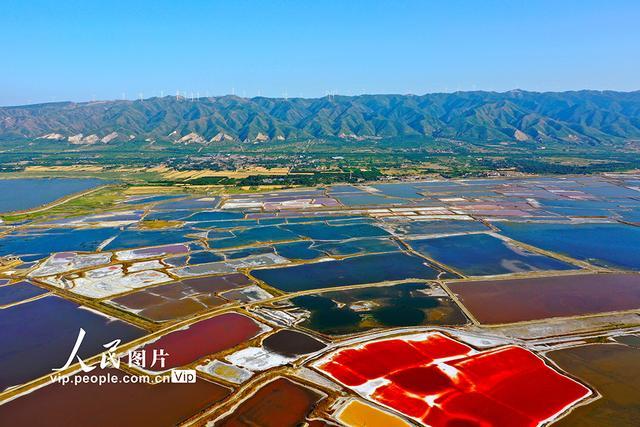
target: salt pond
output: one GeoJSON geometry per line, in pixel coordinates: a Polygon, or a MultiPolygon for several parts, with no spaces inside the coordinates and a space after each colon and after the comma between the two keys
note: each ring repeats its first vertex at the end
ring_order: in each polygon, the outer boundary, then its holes
{"type": "Polygon", "coordinates": [[[255,277],[278,289],[289,292],[304,290],[397,280],[410,279],[435,279],[438,275],[439,271],[433,268],[423,259],[400,252],[394,252],[386,254],[368,255],[347,258],[342,260],[321,262],[287,267],[254,270],[250,273],[255,277]]]}
{"type": "Polygon", "coordinates": [[[548,250],[560,253],[606,267],[613,267],[640,270],[640,227],[614,223],[574,224],[524,223],[507,222],[496,224],[503,234],[514,239],[548,250]]]}
{"type": "Polygon", "coordinates": [[[84,191],[96,187],[105,183],[105,181],[97,179],[53,178],[28,178],[24,179],[4,179],[0,180],[0,213],[24,210],[35,208],[42,205],[50,203],[58,199],[71,194],[84,191]]]}
{"type": "Polygon", "coordinates": [[[20,384],[46,374],[50,374],[52,369],[62,367],[66,361],[78,335],[80,326],[87,332],[78,354],[84,359],[104,351],[103,345],[115,339],[120,339],[123,343],[145,335],[145,331],[119,320],[113,319],[81,307],[75,303],[55,296],[47,296],[39,299],[0,310],[0,350],[0,390],[10,386],[20,384]]]}

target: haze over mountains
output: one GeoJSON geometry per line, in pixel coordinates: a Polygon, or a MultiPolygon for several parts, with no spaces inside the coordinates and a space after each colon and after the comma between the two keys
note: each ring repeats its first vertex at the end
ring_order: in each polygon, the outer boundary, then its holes
{"type": "Polygon", "coordinates": [[[488,92],[464,92],[417,95],[383,95],[335,96],[312,99],[294,98],[243,98],[232,96],[191,99],[167,97],[133,101],[67,102],[0,108],[0,140],[43,139],[65,141],[74,144],[103,144],[139,139],[201,144],[213,144],[221,142],[277,142],[282,140],[336,138],[359,141],[408,137],[429,139],[441,138],[475,142],[524,141],[595,145],[627,143],[640,140],[640,92],[587,91],[540,93],[516,90],[504,93],[488,92]]]}

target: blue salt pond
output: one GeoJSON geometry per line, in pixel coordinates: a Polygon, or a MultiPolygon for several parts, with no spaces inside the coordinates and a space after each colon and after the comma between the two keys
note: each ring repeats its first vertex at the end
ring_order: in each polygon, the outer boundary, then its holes
{"type": "Polygon", "coordinates": [[[623,220],[629,222],[636,223],[640,223],[640,209],[633,209],[635,210],[623,211],[619,212],[620,215],[623,220]]]}
{"type": "Polygon", "coordinates": [[[299,242],[287,243],[275,245],[275,249],[278,254],[290,260],[312,260],[324,256],[324,253],[312,247],[316,242],[311,241],[301,241],[299,242]]]}
{"type": "Polygon", "coordinates": [[[330,255],[337,256],[344,256],[349,255],[373,253],[396,252],[400,250],[397,244],[392,240],[383,238],[367,238],[336,242],[329,242],[319,243],[314,246],[315,249],[322,251],[330,255]]]}
{"type": "Polygon", "coordinates": [[[32,209],[52,202],[63,197],[99,186],[105,183],[105,181],[97,179],[39,178],[29,179],[18,179],[0,180],[0,213],[32,209]]]}
{"type": "Polygon", "coordinates": [[[219,202],[218,198],[202,198],[198,199],[194,198],[190,198],[192,199],[187,199],[163,202],[156,205],[154,208],[158,210],[183,210],[215,208],[219,202]]]}
{"type": "Polygon", "coordinates": [[[54,252],[75,251],[95,251],[104,241],[117,235],[119,229],[113,228],[72,229],[59,229],[37,230],[24,233],[13,233],[0,238],[0,256],[9,255],[14,255],[19,256],[25,261],[40,259],[45,257],[54,252]]]}
{"type": "Polygon", "coordinates": [[[134,230],[129,229],[122,232],[105,246],[102,250],[119,250],[139,247],[156,246],[170,244],[187,242],[194,239],[186,236],[194,231],[190,229],[149,230],[148,231],[134,230]]]}
{"type": "Polygon", "coordinates": [[[224,257],[218,254],[208,251],[200,251],[198,252],[193,252],[189,255],[189,259],[188,264],[191,265],[206,263],[211,262],[220,261],[224,259],[224,257]]]}
{"type": "Polygon", "coordinates": [[[366,193],[365,191],[361,189],[351,185],[334,185],[329,188],[329,194],[333,194],[354,193],[366,193]]]}
{"type": "Polygon", "coordinates": [[[194,211],[190,210],[176,210],[174,211],[153,211],[146,215],[144,220],[161,220],[165,221],[184,220],[192,215],[193,215],[194,211]]]}
{"type": "Polygon", "coordinates": [[[429,266],[424,259],[400,252],[392,253],[360,256],[348,258],[341,260],[320,262],[289,267],[271,268],[251,271],[252,275],[273,287],[288,292],[324,288],[407,279],[435,279],[440,272],[429,266]]]}
{"type": "Polygon", "coordinates": [[[244,258],[249,256],[270,253],[274,253],[274,249],[269,246],[261,246],[257,247],[249,247],[242,249],[222,252],[227,259],[237,259],[244,258]]]}
{"type": "Polygon", "coordinates": [[[511,245],[502,240],[487,234],[473,234],[427,239],[412,240],[407,242],[417,251],[422,254],[451,267],[467,275],[474,276],[490,275],[543,270],[564,270],[576,268],[570,265],[552,258],[530,252],[511,245]]]}
{"type": "Polygon", "coordinates": [[[0,286],[0,306],[11,304],[31,298],[49,292],[26,281],[15,283],[15,284],[0,286]]]}
{"type": "Polygon", "coordinates": [[[239,212],[219,211],[202,211],[198,212],[187,218],[187,221],[220,221],[225,220],[240,219],[244,218],[244,214],[239,212]]]}
{"type": "Polygon", "coordinates": [[[257,227],[232,231],[235,237],[212,240],[208,242],[209,247],[213,249],[220,249],[245,246],[253,244],[262,243],[298,240],[299,236],[292,232],[277,226],[259,226],[257,227]]]}
{"type": "Polygon", "coordinates": [[[303,223],[325,221],[329,221],[329,222],[342,220],[355,219],[362,219],[362,217],[346,215],[336,215],[332,216],[326,215],[313,215],[315,216],[291,217],[287,217],[287,223],[290,224],[303,223]]]}
{"type": "Polygon", "coordinates": [[[577,259],[584,260],[599,266],[640,270],[640,227],[616,223],[599,223],[565,224],[543,223],[525,223],[505,222],[495,224],[501,230],[504,235],[531,245],[566,255],[577,259]]]}
{"type": "Polygon", "coordinates": [[[477,232],[490,231],[489,227],[478,221],[450,220],[420,221],[404,221],[400,222],[390,221],[389,225],[393,227],[396,233],[404,235],[423,235],[450,234],[470,232],[477,232]]]}
{"type": "Polygon", "coordinates": [[[235,220],[227,220],[211,221],[195,222],[191,223],[193,227],[200,229],[207,229],[212,228],[221,230],[222,229],[244,228],[258,226],[259,224],[258,220],[252,219],[239,219],[235,220]]]}
{"type": "Polygon", "coordinates": [[[184,193],[183,195],[161,195],[141,197],[131,198],[124,202],[126,204],[133,204],[150,203],[159,202],[167,200],[170,200],[178,198],[185,197],[184,193]]]}
{"type": "Polygon", "coordinates": [[[323,222],[315,222],[317,223],[294,224],[289,224],[282,227],[298,234],[300,237],[306,237],[315,240],[341,240],[353,238],[374,237],[379,237],[388,236],[388,232],[376,226],[364,223],[365,224],[333,225],[328,225],[323,222]]]}
{"type": "Polygon", "coordinates": [[[385,195],[390,196],[404,198],[423,198],[424,196],[418,193],[418,188],[411,184],[405,184],[402,183],[398,184],[386,184],[374,185],[371,187],[375,188],[385,195]]]}
{"type": "Polygon", "coordinates": [[[344,205],[349,207],[356,206],[364,206],[393,205],[406,204],[408,199],[395,198],[393,197],[386,197],[382,195],[364,193],[362,194],[341,194],[335,197],[344,205]]]}

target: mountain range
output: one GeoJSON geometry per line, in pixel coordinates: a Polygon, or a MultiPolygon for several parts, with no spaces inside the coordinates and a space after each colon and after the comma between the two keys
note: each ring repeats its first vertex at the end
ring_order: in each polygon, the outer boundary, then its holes
{"type": "Polygon", "coordinates": [[[122,100],[73,103],[62,102],[0,108],[0,140],[40,139],[65,141],[72,144],[105,144],[130,140],[169,141],[177,143],[212,144],[224,142],[276,142],[287,140],[339,138],[356,141],[401,138],[447,139],[474,142],[524,141],[545,143],[550,142],[593,145],[618,144],[640,141],[640,92],[591,91],[551,92],[542,93],[514,90],[502,93],[480,91],[415,95],[386,95],[330,96],[312,99],[222,96],[192,99],[166,96],[134,101],[122,100]]]}

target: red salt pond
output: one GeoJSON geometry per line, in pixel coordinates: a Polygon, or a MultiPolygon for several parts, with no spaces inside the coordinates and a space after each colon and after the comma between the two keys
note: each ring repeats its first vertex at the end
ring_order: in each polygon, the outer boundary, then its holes
{"type": "Polygon", "coordinates": [[[319,369],[366,397],[430,426],[486,426],[490,425],[511,426],[536,426],[555,417],[592,393],[588,388],[551,368],[541,359],[529,351],[514,345],[481,352],[439,333],[428,333],[372,342],[357,347],[337,351],[317,365],[319,369]]]}
{"type": "Polygon", "coordinates": [[[207,355],[231,348],[256,336],[265,328],[248,317],[237,313],[227,313],[197,322],[184,329],[172,332],[143,347],[146,355],[152,355],[154,351],[159,352],[163,351],[168,354],[165,359],[165,364],[163,368],[157,364],[150,369],[157,371],[161,371],[189,364],[207,355]]]}

